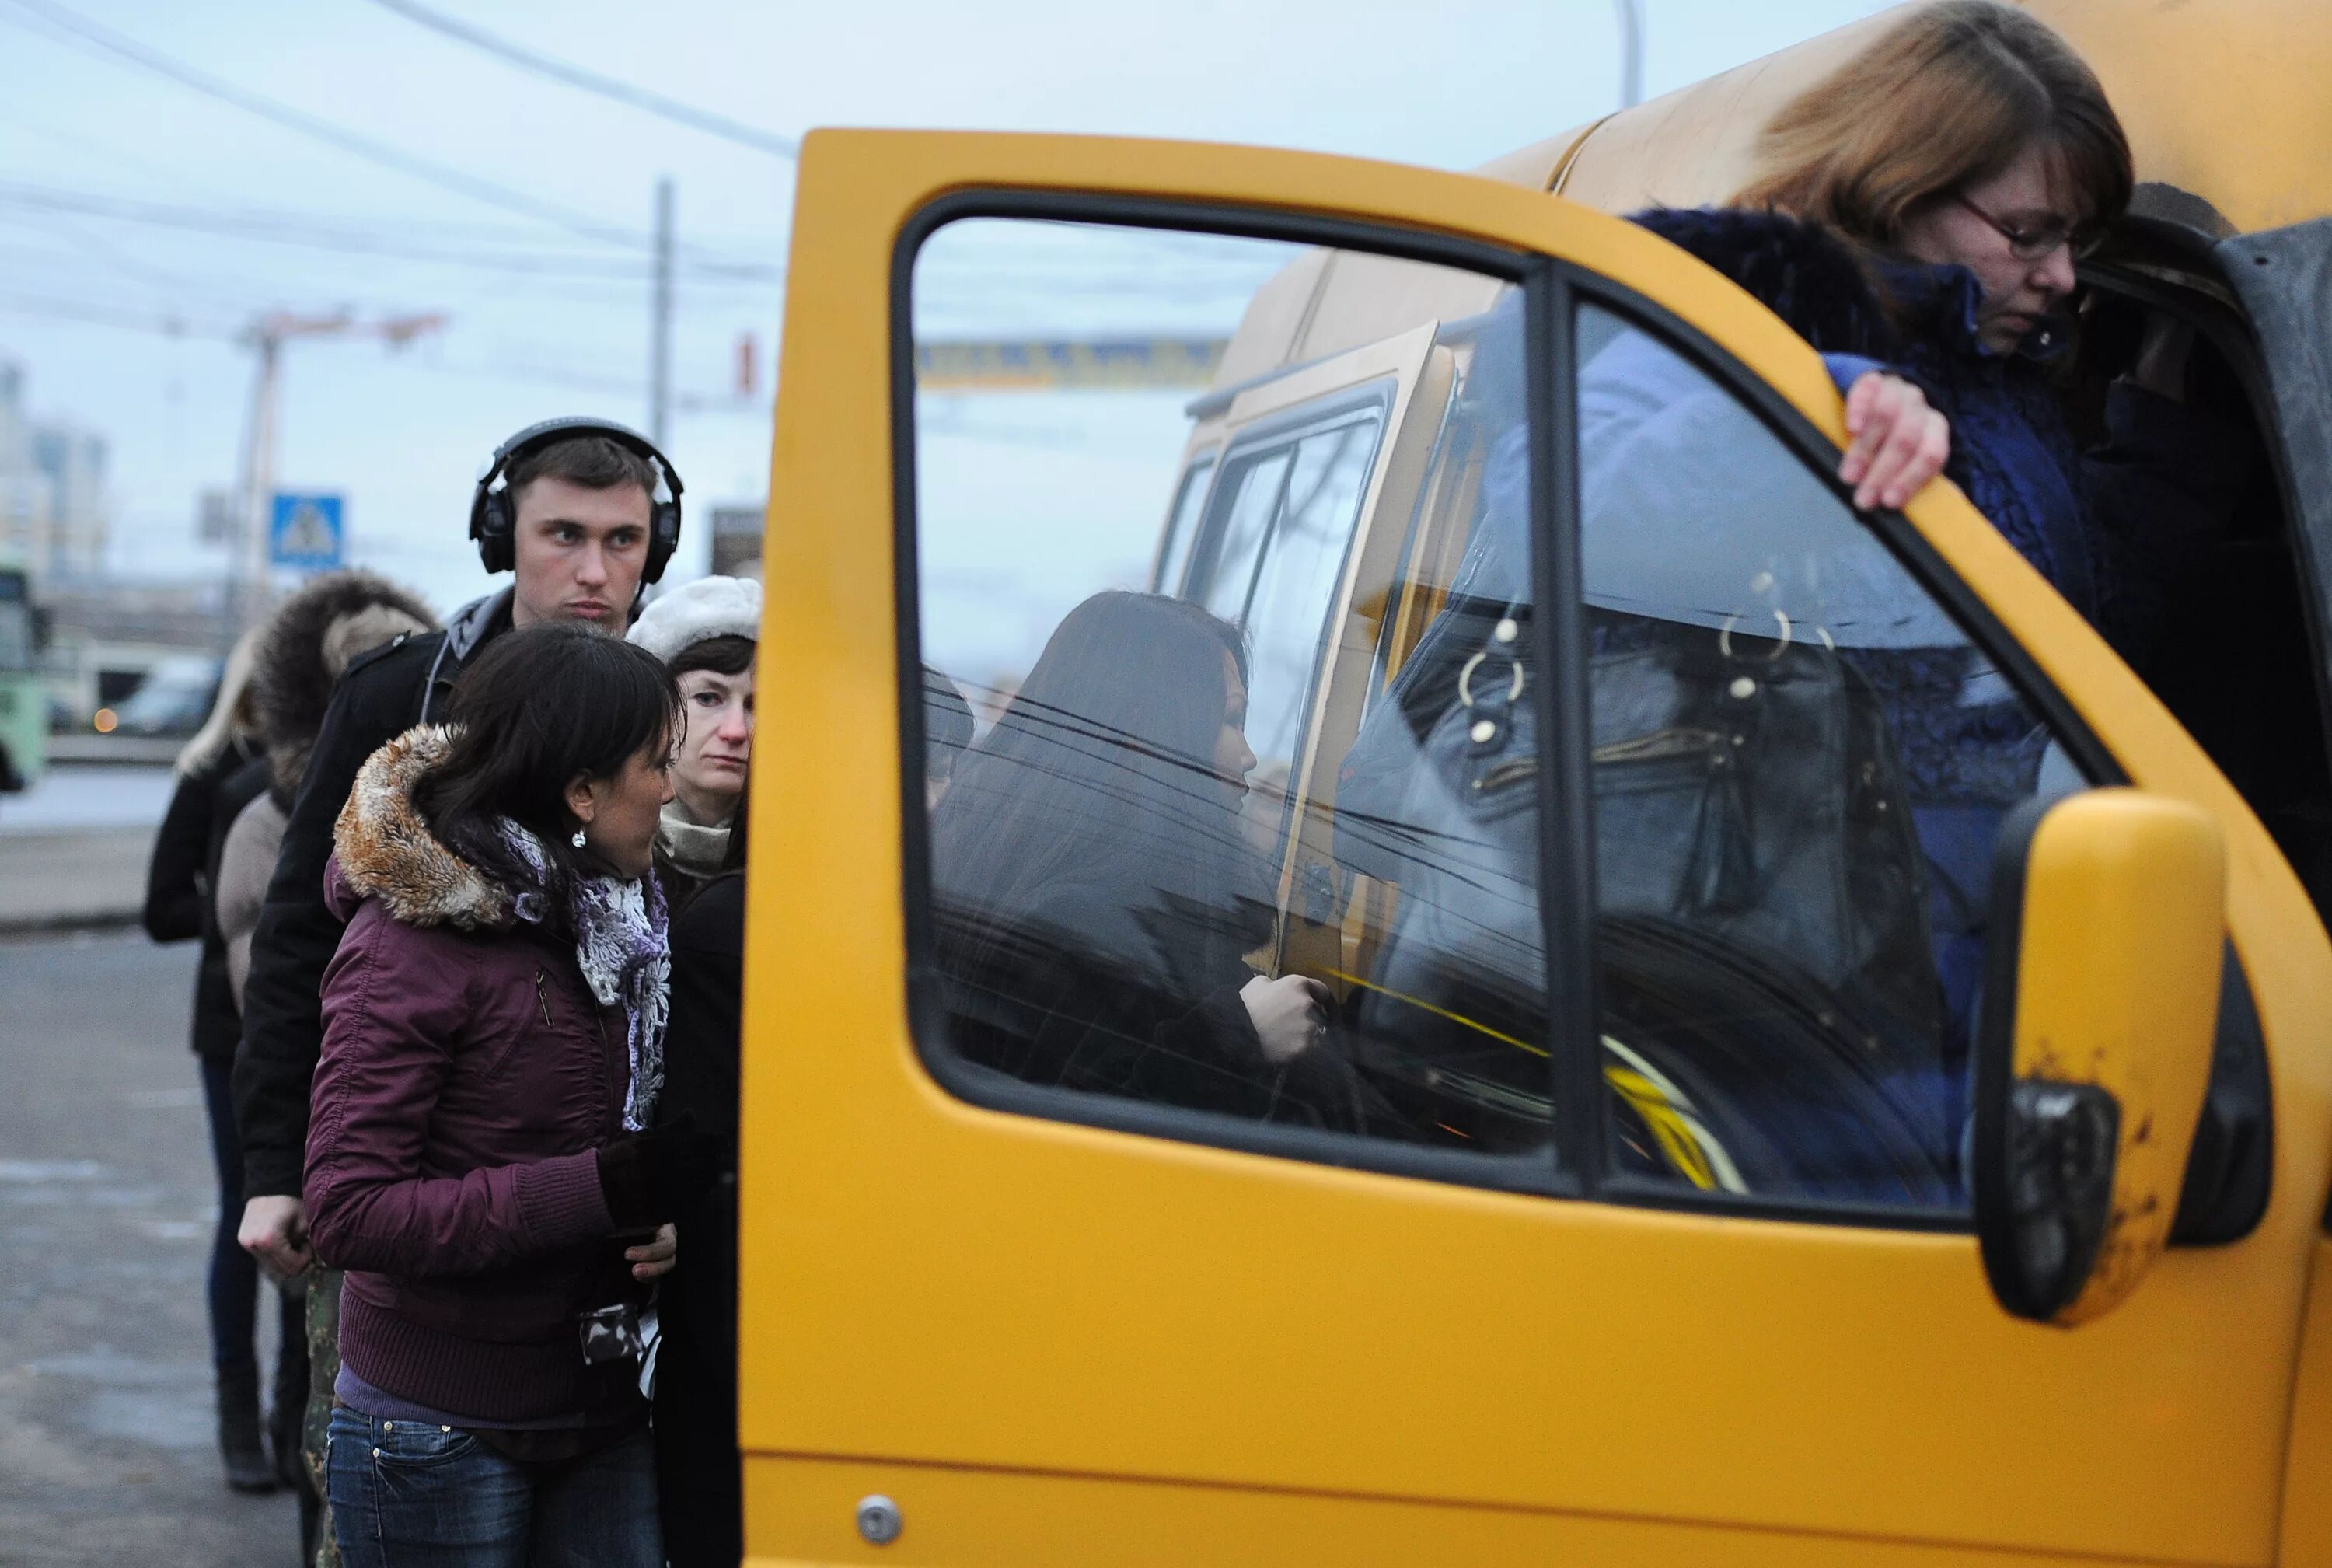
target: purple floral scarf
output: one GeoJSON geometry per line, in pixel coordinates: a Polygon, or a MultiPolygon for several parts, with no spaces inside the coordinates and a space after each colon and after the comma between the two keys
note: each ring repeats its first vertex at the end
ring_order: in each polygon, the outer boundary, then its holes
{"type": "MultiPolygon", "coordinates": [[[[576,937],[578,965],[595,998],[603,1006],[622,1005],[627,1018],[627,1056],[630,1070],[622,1123],[627,1131],[643,1130],[652,1116],[662,1085],[664,1035],[668,1018],[670,966],[667,907],[659,881],[653,874],[632,882],[607,876],[577,878],[570,896],[569,913],[576,937]]],[[[512,908],[520,919],[540,925],[548,913],[543,888],[549,878],[549,861],[540,841],[523,826],[505,817],[501,824],[504,844],[535,874],[535,886],[515,892],[512,908]]]]}

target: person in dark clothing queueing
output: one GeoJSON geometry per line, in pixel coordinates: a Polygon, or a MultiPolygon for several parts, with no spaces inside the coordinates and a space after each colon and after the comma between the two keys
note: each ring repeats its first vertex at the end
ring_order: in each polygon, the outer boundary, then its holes
{"type": "Polygon", "coordinates": [[[402,636],[438,630],[436,617],[418,598],[368,570],[342,570],[313,578],[275,609],[259,643],[252,681],[252,706],[264,755],[248,766],[263,786],[234,820],[222,853],[213,894],[237,1009],[248,976],[251,943],[297,792],[339,677],[351,661],[402,636]]]}
{"type": "MultiPolygon", "coordinates": [[[[242,1023],[231,989],[214,900],[219,853],[234,817],[263,784],[244,774],[260,754],[252,706],[251,679],[261,630],[255,628],[238,642],[227,660],[211,714],[177,759],[176,786],[152,852],[143,915],[144,930],[157,942],[201,940],[192,1012],[191,1047],[198,1058],[221,1204],[207,1274],[207,1300],[216,1389],[218,1437],[228,1485],[238,1491],[267,1493],[290,1477],[282,1452],[272,1465],[264,1444],[255,1338],[259,1281],[255,1264],[235,1244],[235,1225],[243,1208],[244,1171],[230,1089],[230,1076],[242,1023]]],[[[278,1405],[304,1399],[304,1363],[297,1300],[287,1296],[281,1305],[285,1330],[275,1382],[278,1405]]]]}
{"type": "Polygon", "coordinates": [[[753,579],[712,575],[669,590],[642,612],[626,638],[654,654],[671,669],[682,690],[686,722],[674,764],[674,798],[665,809],[656,845],[656,871],[674,910],[681,911],[725,865],[733,816],[741,803],[754,729],[754,664],[761,610],[761,585],[753,579]]]}
{"type": "MultiPolygon", "coordinates": [[[[435,618],[421,600],[372,573],[348,569],[314,578],[276,608],[260,638],[252,679],[252,708],[264,753],[230,780],[225,792],[241,797],[255,779],[261,787],[227,830],[213,877],[213,903],[236,1008],[241,1009],[252,941],[296,792],[339,674],[353,659],[398,636],[435,629],[435,618]]],[[[311,1265],[293,1294],[305,1301],[307,1401],[299,1410],[292,1384],[279,1369],[277,1402],[271,1426],[280,1471],[292,1468],[299,1493],[303,1563],[338,1568],[322,1508],[324,1435],[337,1366],[338,1274],[311,1265]]],[[[234,1256],[248,1268],[257,1266],[237,1248],[234,1256]]]]}
{"type": "Polygon", "coordinates": [[[669,1568],[731,1568],[742,1558],[741,1461],[737,1431],[737,1161],[749,787],[731,818],[722,872],[700,888],[672,923],[672,1001],[657,1126],[685,1136],[693,1128],[704,1139],[713,1178],[683,1195],[673,1217],[686,1242],[687,1267],[664,1281],[657,1307],[662,1334],[654,1395],[659,1503],[669,1568]]]}
{"type": "MultiPolygon", "coordinates": [[[[674,1216],[687,1249],[687,1267],[664,1281],[658,1305],[663,1339],[654,1393],[660,1507],[669,1568],[732,1568],[742,1557],[741,1460],[737,1430],[737,1161],[749,787],[741,795],[731,823],[722,868],[674,917],[672,927],[672,1000],[658,1126],[702,1129],[716,1168],[713,1179],[685,1199],[674,1216]]],[[[922,674],[926,802],[935,807],[974,732],[968,702],[948,676],[926,667],[922,674]]]]}
{"type": "Polygon", "coordinates": [[[340,1556],[355,1568],[536,1563],[655,1568],[663,1562],[640,1355],[648,1285],[673,1268],[677,1244],[671,1219],[702,1141],[650,1128],[659,1094],[669,992],[666,913],[651,853],[682,719],[678,687],[646,652],[571,625],[540,625],[498,638],[462,676],[443,724],[417,725],[368,759],[336,827],[326,894],[348,925],[323,983],[324,1042],[314,1085],[304,1189],[318,1256],[347,1273],[327,1474],[340,1556]]]}
{"type": "Polygon", "coordinates": [[[241,1243],[279,1275],[297,1274],[311,1259],[299,1188],[312,1076],[321,1035],[320,989],[341,928],[324,901],[323,873],[334,824],[361,765],[382,745],[416,723],[440,717],[450,685],[487,645],[513,627],[571,620],[620,637],[629,622],[641,584],[657,580],[679,540],[681,480],[645,437],[607,421],[561,418],[523,430],[500,446],[474,493],[469,530],[488,571],[512,571],[513,586],[457,611],[443,633],[407,636],[350,664],[337,690],[309,761],[253,943],[244,1042],[234,1070],[234,1099],[244,1145],[247,1195],[240,1231],[241,1243]]]}

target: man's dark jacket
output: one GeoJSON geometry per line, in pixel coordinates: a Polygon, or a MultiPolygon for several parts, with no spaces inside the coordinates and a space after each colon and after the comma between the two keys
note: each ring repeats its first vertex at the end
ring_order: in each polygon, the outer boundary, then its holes
{"type": "Polygon", "coordinates": [[[405,636],[351,662],[337,687],[311,753],[256,929],[244,1006],[243,1036],[233,1079],[247,1197],[301,1194],[311,1085],[321,1046],[320,991],[324,972],[339,944],[343,926],[326,904],[324,877],[336,820],[361,766],[379,748],[426,717],[442,717],[451,684],[484,643],[511,625],[510,589],[464,606],[441,632],[405,636]]]}

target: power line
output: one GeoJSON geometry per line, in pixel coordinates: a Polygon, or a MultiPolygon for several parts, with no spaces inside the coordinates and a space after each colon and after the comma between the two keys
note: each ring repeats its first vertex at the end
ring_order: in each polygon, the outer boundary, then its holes
{"type": "MultiPolygon", "coordinates": [[[[209,285],[199,283],[181,274],[150,265],[123,253],[119,248],[89,233],[71,217],[54,218],[43,223],[0,217],[0,223],[11,223],[33,234],[61,239],[83,255],[94,259],[109,270],[146,286],[179,294],[215,292],[209,285]]],[[[64,262],[70,259],[54,250],[16,250],[7,253],[16,259],[38,263],[64,262]]]]}
{"type": "Polygon", "coordinates": [[[175,166],[134,153],[118,145],[47,122],[24,113],[23,104],[0,101],[0,119],[33,135],[136,170],[148,177],[162,181],[182,197],[205,196],[223,200],[220,191],[181,166],[175,166]]]}
{"type": "Polygon", "coordinates": [[[212,230],[236,235],[252,229],[292,230],[299,238],[313,234],[372,240],[409,236],[416,234],[488,246],[522,247],[539,253],[558,253],[616,265],[634,264],[591,247],[555,250],[567,244],[531,228],[430,222],[401,215],[373,219],[274,208],[159,202],[113,193],[57,186],[0,176],[0,194],[23,205],[212,230]]]}
{"type": "MultiPolygon", "coordinates": [[[[0,313],[81,322],[171,338],[237,342],[240,330],[222,324],[195,324],[180,315],[142,311],[47,295],[0,292],[0,313]]],[[[608,376],[580,368],[569,368],[526,357],[524,351],[505,350],[483,362],[450,362],[420,358],[403,361],[406,367],[428,373],[476,379],[510,380],[561,386],[573,390],[637,397],[645,389],[645,380],[608,376]]],[[[674,408],[683,413],[731,412],[742,414],[767,413],[767,399],[743,400],[683,391],[674,396],[674,408]]]]}
{"type": "Polygon", "coordinates": [[[152,333],[171,338],[194,337],[232,341],[234,333],[226,328],[193,326],[183,316],[123,310],[104,304],[11,292],[0,292],[0,312],[66,320],[152,333]]]}
{"type": "Polygon", "coordinates": [[[697,130],[791,161],[798,158],[798,140],[686,104],[654,91],[518,45],[410,0],[375,0],[376,4],[421,25],[483,51],[517,67],[689,127],[697,130]]]}
{"type": "Polygon", "coordinates": [[[83,17],[52,0],[0,0],[11,6],[118,57],[251,114],[380,166],[501,208],[522,212],[588,238],[634,250],[650,248],[646,234],[603,222],[592,215],[402,151],[265,96],[236,86],[83,17]]]}
{"type": "MultiPolygon", "coordinates": [[[[639,282],[649,278],[648,263],[575,253],[448,248],[411,244],[392,231],[363,228],[332,218],[269,211],[216,212],[205,208],[80,192],[0,179],[0,207],[74,215],[187,230],[223,237],[515,273],[639,282]]],[[[721,282],[771,282],[783,277],[782,266],[691,261],[691,272],[721,282]]]]}

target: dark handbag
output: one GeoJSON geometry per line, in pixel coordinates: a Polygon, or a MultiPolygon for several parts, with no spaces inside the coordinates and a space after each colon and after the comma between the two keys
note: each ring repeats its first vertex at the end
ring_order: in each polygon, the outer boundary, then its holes
{"type": "Polygon", "coordinates": [[[1814,637],[1763,638],[1629,616],[1597,614],[1591,679],[1599,909],[1606,916],[1678,921],[1835,999],[1837,1028],[1873,1058],[1930,1047],[1943,1025],[1926,918],[1923,864],[1885,713],[1871,686],[1837,650],[1814,637]]]}
{"type": "MultiPolygon", "coordinates": [[[[1937,1195],[1948,1143],[1922,1100],[1941,1028],[1940,994],[1926,937],[1921,861],[1878,700],[1846,659],[1821,640],[1751,638],[1673,622],[1598,613],[1590,676],[1598,884],[1598,998],[1620,1166],[1714,1186],[1753,1190],[1815,1187],[1886,1197],[1937,1195]]],[[[1454,669],[1404,671],[1412,721],[1429,687],[1444,706],[1422,734],[1392,806],[1381,768],[1340,801],[1340,846],[1351,838],[1355,867],[1399,885],[1395,929],[1352,1010],[1356,1059],[1416,1123],[1483,1147],[1524,1148],[1545,1141],[1552,1114],[1549,1029],[1538,903],[1537,741],[1526,608],[1462,607],[1441,645],[1454,669]]]]}

